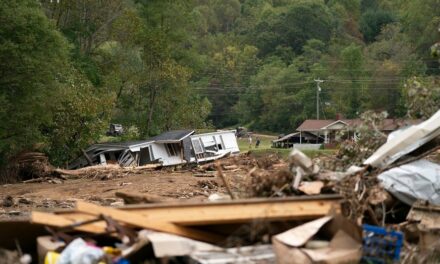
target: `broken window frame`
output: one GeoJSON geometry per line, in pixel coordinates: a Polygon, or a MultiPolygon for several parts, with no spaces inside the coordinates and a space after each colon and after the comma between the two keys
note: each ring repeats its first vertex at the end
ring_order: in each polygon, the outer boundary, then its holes
{"type": "Polygon", "coordinates": [[[165,143],[165,148],[169,157],[175,157],[179,156],[180,151],[180,147],[179,143],[165,143]]]}

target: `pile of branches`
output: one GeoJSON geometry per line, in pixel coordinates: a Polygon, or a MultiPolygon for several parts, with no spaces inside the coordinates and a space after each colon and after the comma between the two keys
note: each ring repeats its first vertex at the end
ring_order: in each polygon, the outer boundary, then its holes
{"type": "Polygon", "coordinates": [[[294,175],[287,169],[277,170],[276,171],[259,168],[256,167],[249,172],[249,181],[247,185],[246,191],[250,197],[267,197],[278,196],[293,195],[292,184],[294,179],[294,175]]]}
{"type": "MultiPolygon", "coordinates": [[[[378,129],[384,125],[384,121],[388,115],[386,112],[376,113],[372,111],[366,111],[361,116],[361,123],[355,129],[357,137],[357,140],[348,139],[340,144],[339,150],[336,154],[336,160],[344,165],[343,170],[347,170],[349,166],[354,165],[360,166],[363,162],[366,159],[370,156],[382,145],[386,142],[387,136],[378,129]]],[[[341,135],[342,138],[345,135],[341,135]]]]}
{"type": "Polygon", "coordinates": [[[44,153],[36,152],[22,152],[9,160],[7,165],[2,175],[1,181],[6,183],[7,182],[11,183],[39,178],[44,178],[57,177],[61,176],[56,171],[54,167],[49,163],[49,159],[44,153]]]}
{"type": "Polygon", "coordinates": [[[379,221],[373,205],[385,201],[387,196],[377,197],[387,193],[383,190],[378,190],[379,182],[377,177],[378,171],[369,171],[364,169],[353,175],[344,178],[336,184],[336,189],[343,197],[344,203],[343,205],[344,215],[351,220],[360,224],[364,223],[364,217],[367,216],[374,224],[379,225],[379,221]]]}

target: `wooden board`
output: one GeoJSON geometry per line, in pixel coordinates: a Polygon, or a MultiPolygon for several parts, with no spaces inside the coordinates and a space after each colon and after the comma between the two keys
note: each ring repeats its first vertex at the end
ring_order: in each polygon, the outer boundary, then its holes
{"type": "Polygon", "coordinates": [[[113,208],[101,206],[81,201],[77,201],[76,206],[76,211],[93,215],[104,215],[109,216],[118,222],[127,224],[142,228],[174,234],[198,240],[215,243],[224,240],[222,236],[186,227],[179,226],[165,221],[154,221],[143,215],[135,212],[131,212],[113,208]]]}
{"type": "MultiPolygon", "coordinates": [[[[31,214],[31,222],[33,223],[57,227],[63,227],[85,220],[90,220],[96,217],[91,216],[85,219],[77,216],[75,219],[70,219],[63,216],[49,213],[34,211],[31,214]]],[[[76,227],[73,229],[80,231],[90,233],[98,234],[107,232],[105,229],[106,225],[104,221],[88,224],[76,227]]]]}
{"type": "MultiPolygon", "coordinates": [[[[142,215],[143,219],[154,222],[163,222],[174,223],[180,225],[200,225],[219,224],[244,223],[256,220],[270,221],[291,220],[307,220],[321,217],[327,214],[332,210],[336,211],[340,211],[340,197],[333,195],[327,195],[325,196],[310,196],[298,198],[256,199],[238,200],[222,202],[198,203],[166,203],[143,205],[137,205],[121,207],[123,211],[135,213],[142,215]]],[[[60,213],[66,217],[73,220],[78,219],[78,213],[70,211],[60,213]]],[[[82,214],[82,220],[86,220],[84,214],[82,214]]],[[[83,213],[89,213],[86,209],[83,213]]]]}
{"type": "Polygon", "coordinates": [[[257,220],[277,221],[282,220],[303,220],[317,218],[321,217],[329,213],[333,208],[339,208],[339,203],[332,201],[303,201],[301,202],[260,203],[254,204],[237,204],[197,207],[183,207],[136,209],[125,209],[126,211],[135,212],[143,215],[153,221],[164,221],[186,225],[200,225],[215,224],[236,223],[247,222],[257,220]]]}

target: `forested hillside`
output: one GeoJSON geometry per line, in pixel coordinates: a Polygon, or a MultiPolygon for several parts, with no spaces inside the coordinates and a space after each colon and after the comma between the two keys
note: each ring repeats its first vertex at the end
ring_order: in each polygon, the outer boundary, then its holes
{"type": "Polygon", "coordinates": [[[49,154],[55,164],[62,164],[79,154],[80,150],[101,138],[110,122],[123,124],[129,130],[127,138],[145,138],[169,129],[246,126],[257,131],[292,132],[305,118],[316,118],[316,79],[321,78],[320,118],[334,118],[337,112],[353,119],[366,110],[386,110],[391,117],[403,117],[411,104],[413,117],[424,117],[423,98],[415,100],[413,88],[431,102],[438,109],[438,86],[439,63],[435,43],[440,40],[440,0],[191,0],[183,1],[159,0],[1,0],[0,7],[0,156],[3,161],[21,151],[39,149],[49,154]]]}

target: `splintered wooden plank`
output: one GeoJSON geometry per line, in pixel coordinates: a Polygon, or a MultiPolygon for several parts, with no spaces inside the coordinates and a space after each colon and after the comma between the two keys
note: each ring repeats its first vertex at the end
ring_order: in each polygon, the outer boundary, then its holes
{"type": "Polygon", "coordinates": [[[186,227],[179,226],[172,223],[167,222],[163,221],[154,221],[142,215],[135,212],[130,212],[108,207],[105,207],[81,201],[77,201],[76,206],[76,210],[80,212],[89,214],[94,215],[105,215],[110,217],[119,222],[131,225],[142,228],[174,234],[198,240],[209,242],[218,242],[224,239],[223,237],[218,235],[186,227]]]}
{"type": "Polygon", "coordinates": [[[332,210],[339,211],[340,207],[339,201],[331,200],[309,200],[307,201],[295,201],[258,203],[226,204],[215,204],[207,206],[184,206],[148,208],[125,208],[126,211],[139,213],[153,221],[165,221],[185,225],[199,225],[216,224],[239,223],[247,222],[255,220],[278,221],[283,220],[304,220],[322,217],[326,215],[332,210]]]}
{"type": "MultiPolygon", "coordinates": [[[[71,225],[83,220],[77,218],[76,216],[76,220],[69,219],[61,215],[56,215],[56,214],[34,211],[31,214],[31,222],[33,223],[57,227],[63,227],[71,225]]],[[[96,222],[75,227],[74,229],[80,231],[90,233],[98,234],[106,232],[105,228],[106,224],[103,222],[96,222]]]]}
{"type": "MultiPolygon", "coordinates": [[[[340,211],[340,196],[330,195],[324,196],[306,196],[308,197],[253,199],[203,203],[164,203],[148,205],[135,205],[122,207],[121,210],[142,215],[147,220],[153,222],[163,222],[174,223],[180,225],[200,225],[219,224],[242,223],[249,222],[255,220],[271,221],[292,220],[304,220],[318,218],[326,215],[331,211],[340,211]]],[[[63,212],[62,215],[71,219],[78,219],[78,212],[63,212]]]]}

